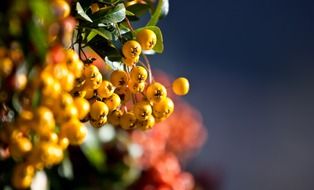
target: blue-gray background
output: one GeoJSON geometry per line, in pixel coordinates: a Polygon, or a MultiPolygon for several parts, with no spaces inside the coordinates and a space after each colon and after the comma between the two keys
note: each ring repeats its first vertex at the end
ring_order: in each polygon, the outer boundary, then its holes
{"type": "Polygon", "coordinates": [[[219,168],[223,173],[223,190],[314,190],[314,34],[314,0],[202,0],[200,1],[170,1],[170,14],[159,24],[164,33],[165,51],[162,55],[152,57],[153,64],[176,76],[188,76],[192,86],[190,94],[184,98],[202,112],[206,126],[209,132],[209,138],[204,148],[192,164],[192,168],[219,168]]]}

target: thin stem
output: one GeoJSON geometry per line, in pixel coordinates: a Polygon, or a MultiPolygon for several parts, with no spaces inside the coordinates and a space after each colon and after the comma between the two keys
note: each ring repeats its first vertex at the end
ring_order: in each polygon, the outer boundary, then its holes
{"type": "Polygon", "coordinates": [[[133,33],[134,31],[134,30],[128,18],[126,16],[125,20],[129,28],[133,33]]]}
{"type": "Polygon", "coordinates": [[[150,85],[154,79],[153,78],[150,65],[149,61],[146,55],[142,53],[142,55],[143,57],[148,70],[148,75],[149,73],[148,77],[150,85]]]}

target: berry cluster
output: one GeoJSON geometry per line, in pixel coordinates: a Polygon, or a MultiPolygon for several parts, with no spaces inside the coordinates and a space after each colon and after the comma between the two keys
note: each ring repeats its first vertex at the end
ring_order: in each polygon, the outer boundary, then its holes
{"type": "MultiPolygon", "coordinates": [[[[115,126],[119,126],[124,129],[140,129],[144,130],[152,128],[156,122],[162,121],[170,116],[174,109],[174,103],[167,95],[167,90],[165,86],[158,82],[152,81],[147,81],[148,77],[151,77],[151,71],[143,66],[137,65],[142,49],[149,50],[153,48],[156,43],[156,36],[154,32],[148,29],[144,29],[137,34],[136,40],[130,40],[124,43],[122,50],[124,56],[123,61],[125,65],[125,70],[116,70],[112,71],[108,80],[104,79],[98,68],[92,64],[86,64],[84,68],[84,72],[81,78],[78,78],[75,87],[72,91],[73,96],[83,97],[90,102],[90,113],[86,118],[80,118],[84,121],[90,121],[91,125],[97,128],[109,123],[115,126]]],[[[187,79],[181,77],[174,81],[172,87],[173,91],[178,95],[184,95],[188,93],[189,89],[189,84],[187,79]]]]}
{"type": "MultiPolygon", "coordinates": [[[[152,29],[144,28],[134,31],[127,17],[124,2],[108,3],[99,2],[91,5],[91,14],[83,9],[84,1],[73,1],[71,6],[66,0],[59,0],[41,1],[31,0],[24,4],[20,1],[13,1],[12,5],[24,7],[20,9],[7,9],[14,12],[6,15],[0,12],[0,16],[13,14],[17,15],[16,20],[10,20],[10,30],[4,32],[6,36],[0,36],[1,41],[0,54],[0,120],[0,149],[8,149],[9,155],[16,161],[12,176],[12,183],[14,187],[20,189],[29,188],[36,171],[58,164],[63,160],[65,151],[69,145],[79,145],[83,143],[87,134],[87,129],[84,123],[88,121],[93,127],[98,128],[108,123],[126,130],[135,129],[147,130],[152,128],[155,124],[168,118],[174,112],[174,104],[167,91],[168,86],[154,80],[145,51],[154,51],[161,38],[159,33],[152,29]],[[116,53],[114,57],[118,57],[118,61],[122,67],[103,74],[93,63],[94,59],[86,56],[84,48],[89,47],[97,53],[95,48],[99,43],[108,46],[111,51],[116,53]],[[43,8],[47,6],[47,11],[52,13],[46,13],[35,10],[36,6],[43,8]],[[95,24],[90,22],[91,18],[98,22],[114,22],[107,26],[102,23],[95,24]],[[107,35],[100,31],[112,32],[113,38],[99,38],[107,35]],[[34,35],[30,32],[30,28],[37,32],[39,38],[34,41],[34,35]],[[121,45],[111,49],[114,45],[113,41],[121,45]],[[70,7],[76,7],[76,11],[71,11],[70,7]],[[122,29],[128,32],[121,33],[122,29]],[[108,78],[106,74],[110,74],[108,78]]],[[[190,89],[188,79],[180,77],[172,83],[172,91],[177,95],[186,95],[190,89]]],[[[107,61],[109,52],[99,56],[107,61]]],[[[9,8],[12,4],[6,4],[9,8]]]]}

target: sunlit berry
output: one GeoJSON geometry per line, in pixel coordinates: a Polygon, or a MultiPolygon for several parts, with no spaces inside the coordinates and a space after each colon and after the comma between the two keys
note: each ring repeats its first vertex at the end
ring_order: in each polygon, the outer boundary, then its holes
{"type": "Polygon", "coordinates": [[[13,158],[18,159],[19,159],[26,154],[31,151],[32,147],[32,143],[31,142],[28,138],[24,137],[19,137],[17,138],[11,138],[11,140],[9,146],[10,153],[13,158]]]}
{"type": "Polygon", "coordinates": [[[145,88],[146,85],[145,82],[141,82],[139,83],[132,80],[131,79],[128,83],[129,90],[134,94],[141,92],[143,92],[145,88]]]}
{"type": "Polygon", "coordinates": [[[107,116],[109,112],[109,109],[107,105],[103,102],[99,101],[95,101],[92,105],[91,103],[90,114],[91,118],[95,120],[100,120],[102,118],[107,116]]]}
{"type": "Polygon", "coordinates": [[[76,97],[78,98],[74,98],[74,105],[76,106],[78,113],[78,117],[80,120],[86,117],[90,110],[90,105],[88,101],[86,99],[81,97],[76,97]]]}
{"type": "Polygon", "coordinates": [[[158,102],[154,103],[153,108],[153,115],[158,119],[163,119],[167,118],[173,113],[174,109],[174,104],[172,100],[170,98],[166,97],[166,98],[158,102]]]}
{"type": "Polygon", "coordinates": [[[86,65],[84,68],[83,74],[84,72],[84,77],[87,79],[91,79],[95,78],[98,73],[99,75],[99,70],[95,65],[91,64],[90,65],[86,65]]]}
{"type": "Polygon", "coordinates": [[[136,39],[140,44],[143,50],[150,50],[155,46],[157,41],[157,37],[156,35],[152,30],[148,29],[143,29],[137,33],[136,38],[136,39]]]}
{"type": "Polygon", "coordinates": [[[102,77],[101,73],[96,73],[94,77],[92,78],[87,78],[85,82],[84,86],[87,86],[93,89],[95,89],[99,88],[102,82],[102,77]]]}
{"type": "Polygon", "coordinates": [[[61,132],[61,138],[64,137],[65,137],[69,140],[70,144],[74,145],[78,145],[83,143],[87,134],[87,130],[85,126],[80,121],[76,119],[73,119],[61,125],[61,129],[60,134],[61,132]]]}
{"type": "Polygon", "coordinates": [[[124,71],[118,70],[116,70],[112,72],[110,78],[110,82],[116,87],[121,87],[127,85],[128,81],[129,80],[126,72],[124,71]]]}
{"type": "Polygon", "coordinates": [[[187,94],[189,91],[189,81],[185,78],[183,77],[179,77],[181,78],[177,78],[172,84],[172,89],[175,94],[178,95],[182,96],[187,94]]]}
{"type": "Polygon", "coordinates": [[[130,40],[125,43],[124,43],[122,47],[122,51],[123,55],[127,58],[135,58],[140,55],[142,50],[141,45],[136,41],[134,40],[130,40]]]}
{"type": "Polygon", "coordinates": [[[153,82],[155,83],[150,84],[147,88],[145,93],[149,101],[154,102],[158,102],[166,98],[167,96],[167,91],[165,87],[161,84],[157,82],[153,82]]]}
{"type": "Polygon", "coordinates": [[[112,95],[114,91],[114,87],[112,83],[106,80],[103,80],[101,84],[97,90],[97,95],[101,97],[102,98],[108,98],[112,95]]]}
{"type": "Polygon", "coordinates": [[[139,56],[135,56],[137,57],[132,58],[134,57],[129,58],[131,57],[128,58],[128,57],[123,58],[122,61],[125,65],[130,66],[128,67],[135,65],[137,62],[138,64],[139,58],[139,56]]]}
{"type": "Polygon", "coordinates": [[[135,66],[137,67],[133,67],[130,73],[130,78],[131,80],[139,83],[144,82],[146,81],[148,74],[147,70],[144,67],[140,66],[135,66]]]}
{"type": "Polygon", "coordinates": [[[106,103],[110,111],[117,109],[120,105],[121,104],[121,100],[119,96],[120,95],[118,95],[115,93],[113,93],[110,97],[105,99],[105,103],[106,103]]]}
{"type": "Polygon", "coordinates": [[[152,108],[148,101],[141,101],[139,102],[138,102],[134,105],[133,110],[134,115],[135,115],[138,120],[144,120],[148,119],[148,118],[152,113],[152,108]]]}
{"type": "Polygon", "coordinates": [[[50,109],[47,108],[43,106],[41,106],[37,108],[36,113],[36,124],[32,126],[35,131],[39,134],[41,135],[45,135],[45,134],[49,133],[54,130],[55,126],[55,121],[54,116],[50,109]]]}

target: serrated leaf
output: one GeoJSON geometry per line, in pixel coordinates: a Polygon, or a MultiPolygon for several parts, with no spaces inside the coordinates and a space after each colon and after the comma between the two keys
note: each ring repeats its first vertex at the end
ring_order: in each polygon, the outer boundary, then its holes
{"type": "Polygon", "coordinates": [[[167,0],[159,0],[156,8],[154,12],[146,26],[155,26],[158,22],[162,14],[165,13],[167,14],[168,13],[169,5],[169,1],[167,0]]]}
{"type": "Polygon", "coordinates": [[[125,7],[123,3],[119,3],[121,4],[118,4],[112,9],[108,11],[99,11],[96,15],[95,13],[95,17],[94,21],[98,23],[116,23],[120,22],[124,20],[126,16],[126,11],[125,7]]]}
{"type": "Polygon", "coordinates": [[[81,5],[78,1],[76,4],[76,9],[78,14],[87,21],[92,22],[93,22],[91,18],[86,14],[81,5]]]}
{"type": "Polygon", "coordinates": [[[134,31],[135,33],[135,35],[140,31],[144,29],[149,29],[151,30],[156,34],[157,40],[156,44],[153,49],[156,53],[162,53],[164,49],[163,40],[162,33],[159,27],[155,26],[147,26],[140,28],[134,31]]]}

